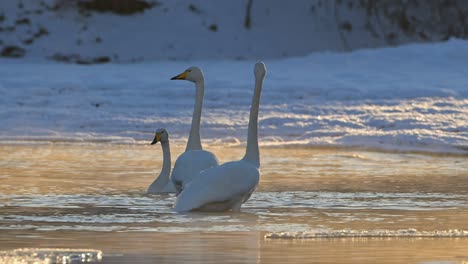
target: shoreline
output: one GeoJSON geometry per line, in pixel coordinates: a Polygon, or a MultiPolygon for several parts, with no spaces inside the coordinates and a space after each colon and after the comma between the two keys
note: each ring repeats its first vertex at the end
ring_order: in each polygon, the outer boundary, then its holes
{"type": "MultiPolygon", "coordinates": [[[[315,145],[288,143],[282,144],[262,145],[260,141],[260,149],[290,149],[309,150],[350,151],[366,152],[390,154],[411,154],[427,156],[442,157],[459,157],[468,156],[468,147],[464,148],[451,147],[445,151],[441,150],[437,151],[432,151],[424,149],[412,148],[402,149],[395,146],[394,148],[371,146],[345,145],[323,145],[319,144],[315,145]]],[[[100,140],[92,141],[82,140],[70,141],[66,139],[60,140],[4,140],[0,139],[0,147],[5,146],[46,146],[50,145],[59,146],[75,146],[79,147],[92,146],[127,146],[131,147],[150,146],[149,141],[138,140],[134,140],[134,142],[115,142],[111,140],[100,140]]],[[[240,150],[246,149],[244,144],[219,144],[221,143],[213,144],[202,143],[204,148],[224,148],[240,150]]],[[[171,142],[171,148],[185,148],[185,144],[184,140],[176,140],[176,142],[171,142]]]]}

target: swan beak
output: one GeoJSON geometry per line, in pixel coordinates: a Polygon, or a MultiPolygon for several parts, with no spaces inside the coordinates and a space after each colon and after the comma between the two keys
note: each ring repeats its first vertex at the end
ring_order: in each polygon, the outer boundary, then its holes
{"type": "Polygon", "coordinates": [[[158,133],[157,132],[154,139],[151,143],[151,145],[153,145],[160,141],[161,141],[161,135],[158,133]]]}
{"type": "Polygon", "coordinates": [[[185,80],[187,75],[187,71],[184,71],[184,72],[178,75],[171,78],[171,80],[185,80]]]}

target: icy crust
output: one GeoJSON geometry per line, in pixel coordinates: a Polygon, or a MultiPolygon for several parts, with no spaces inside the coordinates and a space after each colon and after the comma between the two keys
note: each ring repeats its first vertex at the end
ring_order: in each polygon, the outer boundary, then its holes
{"type": "Polygon", "coordinates": [[[281,232],[269,233],[264,236],[267,239],[304,239],[327,238],[375,238],[396,237],[394,238],[403,237],[421,237],[432,238],[455,237],[468,237],[468,231],[455,229],[427,231],[419,231],[416,229],[408,228],[410,229],[390,230],[356,230],[346,229],[340,230],[320,231],[298,232],[281,232]]]}
{"type": "Polygon", "coordinates": [[[58,263],[62,264],[75,263],[81,263],[100,262],[102,259],[102,251],[93,249],[75,249],[53,248],[23,248],[7,251],[0,251],[0,263],[7,264],[19,264],[17,263],[26,264],[51,264],[58,263]]]}
{"type": "MultiPolygon", "coordinates": [[[[468,79],[466,69],[466,57],[461,54],[468,54],[468,41],[451,40],[444,43],[412,45],[372,50],[362,50],[350,53],[317,53],[302,57],[266,61],[268,72],[263,89],[259,117],[259,141],[262,146],[277,146],[292,145],[360,147],[400,151],[414,151],[468,153],[468,79]]],[[[81,66],[32,61],[0,60],[0,143],[47,142],[149,144],[157,127],[164,127],[170,132],[172,144],[186,144],[192,116],[195,89],[192,83],[168,79],[191,65],[200,65],[205,72],[206,84],[201,129],[202,143],[208,145],[245,145],[250,105],[254,82],[252,71],[254,61],[166,61],[132,64],[110,64],[95,66],[81,66]]]]}

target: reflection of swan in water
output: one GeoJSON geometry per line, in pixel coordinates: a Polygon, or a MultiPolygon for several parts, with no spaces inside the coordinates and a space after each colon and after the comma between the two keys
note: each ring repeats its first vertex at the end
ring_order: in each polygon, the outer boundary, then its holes
{"type": "Polygon", "coordinates": [[[163,165],[160,174],[152,184],[148,187],[147,193],[151,194],[160,193],[164,193],[175,192],[175,189],[172,183],[169,179],[170,174],[171,170],[171,158],[169,142],[169,137],[168,132],[163,128],[161,128],[156,131],[154,139],[151,144],[153,145],[157,143],[157,142],[161,142],[161,144],[163,155],[163,165]]]}
{"type": "Polygon", "coordinates": [[[258,114],[262,85],[266,72],[265,65],[261,62],[257,62],[254,67],[255,81],[255,88],[250,113],[246,153],[242,160],[227,163],[203,171],[197,176],[192,179],[178,197],[175,204],[175,211],[189,211],[193,210],[210,211],[225,211],[229,210],[238,211],[243,203],[248,200],[258,184],[260,174],[259,169],[260,165],[258,141],[258,114]]]}
{"type": "Polygon", "coordinates": [[[171,177],[171,179],[178,193],[180,193],[186,184],[191,181],[192,177],[201,171],[218,165],[218,161],[214,154],[202,148],[200,137],[200,124],[204,93],[204,77],[202,71],[197,67],[190,67],[182,73],[170,79],[173,80],[187,80],[195,83],[196,91],[195,98],[195,102],[190,132],[185,152],[179,156],[175,163],[171,177]]]}

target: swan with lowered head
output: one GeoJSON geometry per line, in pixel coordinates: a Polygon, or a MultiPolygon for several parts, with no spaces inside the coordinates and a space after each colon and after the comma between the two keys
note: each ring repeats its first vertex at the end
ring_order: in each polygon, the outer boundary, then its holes
{"type": "Polygon", "coordinates": [[[190,67],[182,73],[170,79],[173,80],[187,80],[195,83],[196,90],[195,97],[195,101],[190,132],[185,152],[179,156],[175,163],[171,177],[171,180],[177,191],[177,195],[181,192],[187,183],[191,181],[193,176],[198,174],[201,171],[218,165],[219,163],[214,154],[202,148],[200,136],[200,124],[204,93],[204,78],[203,73],[199,67],[190,67]]]}
{"type": "Polygon", "coordinates": [[[264,78],[266,74],[266,68],[263,62],[257,62],[254,68],[255,82],[255,86],[250,113],[248,132],[247,144],[245,156],[239,161],[228,162],[221,165],[203,171],[189,182],[182,192],[178,196],[174,206],[175,210],[180,212],[196,210],[203,211],[229,211],[227,210],[239,211],[242,204],[249,199],[251,195],[258,185],[260,176],[260,164],[258,140],[258,115],[261,91],[264,78]]]}
{"type": "Polygon", "coordinates": [[[154,139],[151,143],[152,146],[158,142],[161,142],[161,144],[163,155],[163,165],[159,176],[155,180],[149,187],[147,191],[148,194],[171,193],[175,192],[175,188],[169,178],[171,171],[171,158],[169,142],[169,134],[164,128],[156,129],[156,131],[154,139]]]}

